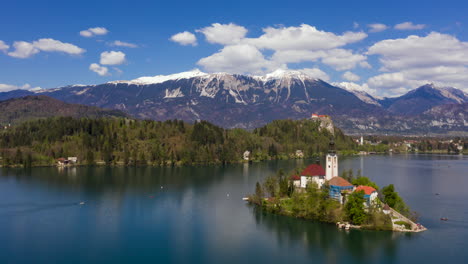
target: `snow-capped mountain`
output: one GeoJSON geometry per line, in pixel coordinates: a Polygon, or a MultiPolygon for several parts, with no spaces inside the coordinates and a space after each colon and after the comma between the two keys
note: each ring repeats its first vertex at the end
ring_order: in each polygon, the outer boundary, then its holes
{"type": "MultiPolygon", "coordinates": [[[[198,70],[168,75],[159,75],[151,77],[143,77],[127,81],[115,81],[97,85],[74,85],[53,89],[34,91],[35,94],[44,94],[68,102],[121,110],[138,118],[159,120],[178,119],[189,121],[203,119],[228,128],[236,127],[255,128],[273,120],[290,118],[294,119],[309,118],[312,113],[329,114],[338,126],[348,132],[384,133],[395,132],[401,133],[424,129],[430,130],[431,125],[420,125],[416,129],[408,115],[416,116],[433,107],[445,104],[456,104],[467,102],[467,97],[462,91],[452,88],[422,87],[400,97],[379,99],[361,91],[336,86],[310,76],[300,71],[278,70],[263,76],[256,76],[222,73],[204,73],[198,70]]],[[[19,92],[0,93],[0,99],[23,96],[33,92],[22,91],[19,92]]],[[[465,125],[460,128],[467,130],[465,125]]]]}
{"type": "Polygon", "coordinates": [[[142,77],[133,80],[127,81],[116,81],[110,82],[108,83],[114,84],[123,83],[139,85],[145,85],[161,83],[172,80],[190,79],[191,78],[200,77],[208,75],[207,73],[203,73],[198,69],[194,69],[194,70],[186,72],[179,73],[168,75],[162,75],[142,77]]]}

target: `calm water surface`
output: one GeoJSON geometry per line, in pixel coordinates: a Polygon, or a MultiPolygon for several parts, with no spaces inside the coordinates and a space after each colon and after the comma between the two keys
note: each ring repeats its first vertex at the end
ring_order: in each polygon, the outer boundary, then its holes
{"type": "Polygon", "coordinates": [[[341,231],[330,225],[262,213],[245,204],[241,198],[254,190],[256,183],[280,168],[288,170],[309,161],[288,161],[226,166],[167,168],[72,168],[61,170],[54,168],[35,168],[29,171],[17,169],[0,169],[0,263],[468,263],[468,156],[428,155],[395,155],[341,158],[340,169],[358,169],[382,186],[393,183],[410,206],[421,214],[420,222],[430,229],[426,232],[418,234],[400,234],[388,232],[360,231],[341,231]],[[440,222],[439,217],[448,217],[450,221],[440,222]]]}

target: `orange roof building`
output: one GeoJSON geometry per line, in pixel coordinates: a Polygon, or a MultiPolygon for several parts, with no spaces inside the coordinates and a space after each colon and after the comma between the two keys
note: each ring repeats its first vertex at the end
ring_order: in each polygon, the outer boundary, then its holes
{"type": "Polygon", "coordinates": [[[356,187],[355,191],[363,191],[364,193],[364,197],[366,200],[366,205],[369,206],[372,204],[377,197],[378,194],[376,189],[374,188],[373,187],[360,185],[361,186],[356,187]]]}
{"type": "Polygon", "coordinates": [[[329,181],[329,185],[331,186],[348,187],[355,187],[345,179],[341,177],[334,177],[329,181]]]}
{"type": "Polygon", "coordinates": [[[361,186],[359,186],[354,190],[357,191],[363,191],[365,195],[369,195],[369,196],[374,192],[376,192],[376,189],[374,188],[373,187],[360,185],[361,186]]]}

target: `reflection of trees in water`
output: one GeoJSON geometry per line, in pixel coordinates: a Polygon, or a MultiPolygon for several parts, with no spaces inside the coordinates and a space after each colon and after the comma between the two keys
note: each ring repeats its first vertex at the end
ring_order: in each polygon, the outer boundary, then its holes
{"type": "Polygon", "coordinates": [[[176,206],[180,206],[188,194],[192,195],[202,194],[214,185],[223,180],[224,174],[220,172],[227,170],[221,166],[207,166],[205,167],[168,167],[164,168],[158,167],[71,167],[59,169],[55,168],[9,169],[0,169],[0,180],[10,178],[22,185],[32,189],[45,190],[51,193],[71,193],[70,197],[79,197],[75,202],[85,201],[87,205],[98,206],[96,210],[105,210],[101,213],[107,214],[105,219],[118,219],[118,217],[108,217],[111,215],[118,216],[126,203],[130,209],[143,208],[149,203],[153,204],[157,201],[170,201],[176,206]],[[127,200],[129,196],[133,198],[127,200]]]}
{"type": "Polygon", "coordinates": [[[59,169],[55,167],[40,167],[29,169],[7,168],[0,168],[0,177],[14,177],[16,181],[26,184],[43,186],[62,191],[70,190],[77,191],[83,191],[90,194],[98,194],[105,191],[142,193],[146,195],[160,190],[160,186],[168,187],[169,185],[174,195],[183,195],[185,190],[189,189],[195,192],[202,192],[224,180],[227,177],[250,177],[260,171],[267,175],[276,172],[279,168],[284,166],[294,168],[294,161],[285,161],[279,162],[275,161],[247,165],[252,168],[246,170],[242,164],[229,165],[167,167],[67,167],[59,169]],[[243,169],[247,175],[242,176],[243,169]]]}
{"type": "Polygon", "coordinates": [[[401,234],[387,231],[376,231],[354,230],[347,231],[337,229],[333,224],[327,224],[267,213],[255,206],[249,206],[253,213],[255,219],[258,226],[265,227],[276,234],[278,243],[282,246],[286,246],[292,243],[301,243],[306,246],[307,250],[313,258],[323,255],[327,263],[339,263],[349,257],[360,263],[366,262],[370,263],[383,260],[387,263],[395,263],[399,240],[412,237],[408,236],[403,237],[401,234]]]}
{"type": "Polygon", "coordinates": [[[33,184],[46,185],[64,190],[69,189],[73,190],[82,189],[88,192],[101,192],[107,190],[122,190],[147,193],[158,189],[162,186],[170,185],[173,189],[181,189],[191,187],[198,187],[212,184],[222,179],[223,174],[218,172],[222,167],[212,166],[208,167],[169,167],[165,168],[157,167],[73,167],[60,169],[54,168],[12,169],[3,169],[0,173],[0,177],[13,177],[19,182],[33,184]]]}

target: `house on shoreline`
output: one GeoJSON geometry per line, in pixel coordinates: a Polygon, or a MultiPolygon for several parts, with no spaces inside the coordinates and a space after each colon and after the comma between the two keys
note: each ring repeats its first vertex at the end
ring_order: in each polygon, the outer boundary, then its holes
{"type": "Polygon", "coordinates": [[[57,159],[57,166],[62,167],[73,165],[75,165],[78,161],[77,157],[69,157],[67,158],[61,157],[57,159]]]}
{"type": "Polygon", "coordinates": [[[375,203],[376,199],[378,194],[376,189],[370,186],[366,186],[360,185],[357,187],[356,187],[355,191],[363,191],[364,193],[364,197],[366,201],[365,204],[366,207],[370,207],[371,205],[375,203]]]}

